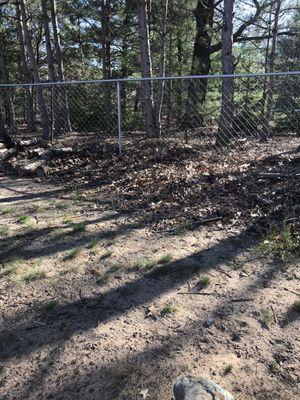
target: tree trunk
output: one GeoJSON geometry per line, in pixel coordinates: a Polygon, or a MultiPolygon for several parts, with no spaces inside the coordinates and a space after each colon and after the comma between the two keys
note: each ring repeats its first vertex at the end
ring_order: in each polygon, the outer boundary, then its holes
{"type": "MultiPolygon", "coordinates": [[[[110,21],[110,7],[109,0],[101,0],[101,24],[102,32],[101,36],[102,48],[102,71],[104,79],[111,79],[111,44],[110,21]]],[[[109,122],[110,117],[111,113],[111,87],[110,83],[103,83],[104,100],[104,104],[105,120],[109,122]]],[[[108,124],[107,127],[110,125],[108,124]]]]}
{"type": "MultiPolygon", "coordinates": [[[[266,110],[265,115],[263,119],[262,137],[262,141],[267,142],[270,137],[270,122],[273,104],[274,76],[269,76],[268,81],[266,92],[266,110]]],[[[272,34],[271,51],[269,61],[269,72],[272,73],[274,72],[275,58],[276,54],[276,50],[278,31],[278,24],[281,5],[281,0],[276,0],[275,7],[275,13],[273,25],[272,34]]]]}
{"type": "MultiPolygon", "coordinates": [[[[23,35],[24,30],[22,24],[23,24],[20,13],[20,7],[18,3],[16,5],[16,9],[17,27],[21,53],[21,61],[23,74],[25,83],[32,83],[32,76],[29,69],[26,54],[24,40],[24,33],[23,35]]],[[[33,95],[30,88],[26,86],[25,91],[26,100],[25,98],[25,117],[27,125],[29,132],[35,132],[36,128],[35,124],[34,101],[33,95]]]]}
{"type": "MultiPolygon", "coordinates": [[[[168,7],[168,0],[162,0],[162,11],[160,29],[160,53],[159,74],[160,78],[165,76],[165,54],[166,32],[167,21],[168,7]]],[[[160,80],[158,83],[158,90],[155,110],[157,134],[161,138],[161,112],[164,92],[164,88],[165,84],[164,80],[160,80]]]]}
{"type": "MultiPolygon", "coordinates": [[[[212,39],[212,30],[215,0],[198,0],[195,12],[196,24],[196,34],[194,46],[191,71],[191,75],[205,75],[209,73],[211,66],[211,62],[210,58],[211,50],[210,50],[212,39]]],[[[188,92],[184,119],[184,126],[194,128],[204,125],[203,114],[203,106],[206,96],[208,79],[195,79],[190,81],[188,88],[188,92]]]]}
{"type": "MultiPolygon", "coordinates": [[[[55,66],[53,52],[51,43],[51,39],[49,25],[49,19],[47,5],[47,0],[41,0],[42,17],[45,37],[47,58],[47,62],[49,78],[51,82],[55,82],[56,80],[55,66]]],[[[51,95],[52,127],[52,136],[57,134],[59,131],[59,111],[57,95],[57,87],[53,86],[51,89],[51,95]]]]}
{"type": "MultiPolygon", "coordinates": [[[[271,29],[272,23],[272,4],[270,4],[269,16],[268,25],[267,35],[268,35],[265,53],[264,62],[264,72],[268,74],[269,69],[268,65],[269,63],[269,59],[270,41],[270,37],[272,33],[271,29]]],[[[264,118],[266,109],[267,90],[268,84],[268,78],[264,76],[263,80],[264,82],[263,86],[262,107],[262,118],[264,118]]]]}
{"type": "MultiPolygon", "coordinates": [[[[149,29],[147,8],[147,4],[146,0],[137,0],[140,43],[141,61],[141,74],[143,78],[150,78],[152,75],[152,70],[151,55],[150,46],[149,29]]],[[[152,136],[157,135],[155,116],[153,104],[152,84],[151,80],[146,80],[141,82],[142,90],[142,95],[144,112],[145,116],[146,132],[147,135],[152,136]]]]}
{"type": "MultiPolygon", "coordinates": [[[[130,4],[129,0],[126,0],[124,8],[124,18],[122,24],[122,31],[123,33],[122,38],[121,61],[121,78],[127,78],[130,74],[130,70],[128,62],[129,40],[130,24],[131,20],[130,11],[130,4]]],[[[127,86],[124,82],[120,87],[121,93],[122,110],[126,116],[127,102],[127,86]]]]}
{"type": "MultiPolygon", "coordinates": [[[[40,83],[40,78],[38,68],[33,50],[31,33],[29,29],[27,21],[28,21],[27,8],[26,4],[26,0],[19,0],[20,7],[23,24],[25,43],[25,47],[27,51],[29,63],[29,67],[32,73],[33,79],[36,84],[40,83]]],[[[43,140],[49,140],[50,136],[49,121],[45,100],[43,95],[41,86],[37,85],[35,89],[38,101],[41,118],[41,122],[43,135],[43,140]]]]}
{"type": "Polygon", "coordinates": [[[15,146],[12,140],[5,127],[3,119],[1,112],[0,113],[0,141],[4,143],[7,148],[15,146]]]}
{"type": "MultiPolygon", "coordinates": [[[[177,56],[178,72],[178,76],[182,76],[182,72],[183,54],[182,32],[182,31],[180,26],[178,26],[176,35],[177,37],[177,56]]],[[[182,106],[183,102],[182,100],[183,94],[182,96],[183,88],[183,82],[184,81],[180,80],[176,82],[178,86],[177,93],[178,93],[177,98],[177,102],[178,112],[177,116],[180,126],[182,123],[182,106]]]]}
{"type": "MultiPolygon", "coordinates": [[[[59,26],[58,24],[56,8],[56,0],[50,0],[50,4],[51,20],[53,32],[54,43],[55,57],[57,64],[57,68],[58,79],[61,83],[65,80],[64,72],[64,68],[62,56],[60,36],[59,26]]],[[[60,88],[60,93],[62,97],[62,104],[64,120],[63,129],[66,132],[70,132],[71,130],[70,114],[69,107],[69,103],[67,91],[67,87],[63,84],[60,88]]]]}
{"type": "MultiPolygon", "coordinates": [[[[3,89],[3,93],[4,105],[6,116],[7,123],[10,132],[15,133],[17,129],[16,128],[14,113],[13,106],[11,98],[11,88],[8,87],[3,89]]],[[[4,44],[3,35],[1,32],[0,37],[0,61],[2,80],[3,83],[9,83],[9,76],[6,59],[4,49],[4,44]]]]}
{"type": "MultiPolygon", "coordinates": [[[[217,145],[226,145],[230,142],[230,138],[234,137],[233,131],[234,107],[234,78],[222,78],[222,96],[221,111],[219,123],[219,129],[217,137],[217,145]]],[[[234,73],[233,52],[233,24],[234,4],[234,0],[224,0],[224,11],[222,33],[222,74],[226,75],[234,73]]]]}

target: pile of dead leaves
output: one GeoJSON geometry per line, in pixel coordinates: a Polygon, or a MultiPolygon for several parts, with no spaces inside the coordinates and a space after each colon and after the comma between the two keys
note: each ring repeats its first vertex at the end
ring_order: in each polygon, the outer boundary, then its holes
{"type": "Polygon", "coordinates": [[[61,157],[58,152],[48,161],[45,169],[48,178],[63,185],[76,187],[92,191],[95,196],[98,192],[113,200],[114,205],[118,210],[131,215],[138,221],[153,225],[161,229],[173,230],[177,232],[207,223],[242,225],[264,220],[268,221],[288,219],[297,219],[299,212],[296,199],[299,194],[299,160],[298,141],[296,137],[288,137],[274,138],[266,144],[251,143],[243,149],[222,151],[216,149],[204,150],[195,143],[187,145],[171,139],[163,141],[142,137],[132,137],[126,141],[124,154],[119,156],[113,140],[100,143],[97,136],[89,136],[76,141],[61,144],[61,146],[71,146],[72,151],[64,153],[61,157]]]}

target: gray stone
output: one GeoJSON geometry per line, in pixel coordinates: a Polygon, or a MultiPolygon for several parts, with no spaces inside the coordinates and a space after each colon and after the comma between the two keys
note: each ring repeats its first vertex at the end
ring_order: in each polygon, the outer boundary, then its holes
{"type": "Polygon", "coordinates": [[[175,400],[234,400],[234,398],[231,394],[221,387],[212,381],[206,379],[189,376],[187,376],[178,380],[175,384],[173,389],[175,397],[175,400]]]}
{"type": "Polygon", "coordinates": [[[210,318],[209,318],[205,321],[204,322],[204,327],[209,327],[213,325],[214,323],[214,319],[210,318]]]}

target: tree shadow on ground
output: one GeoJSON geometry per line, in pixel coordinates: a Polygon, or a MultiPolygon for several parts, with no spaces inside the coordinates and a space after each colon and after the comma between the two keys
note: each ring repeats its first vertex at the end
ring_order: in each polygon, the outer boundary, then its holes
{"type": "MultiPolygon", "coordinates": [[[[235,321],[238,315],[242,319],[243,311],[252,305],[241,307],[238,302],[231,302],[232,296],[221,297],[212,308],[203,313],[203,317],[175,330],[174,334],[170,336],[164,336],[158,345],[150,345],[145,349],[131,356],[125,356],[110,362],[104,362],[80,374],[69,378],[50,393],[47,398],[68,400],[80,395],[80,399],[98,399],[100,394],[104,400],[111,398],[120,400],[138,398],[140,385],[146,382],[149,387],[152,398],[158,399],[168,393],[171,389],[171,383],[181,372],[181,368],[176,357],[180,352],[192,345],[200,353],[205,350],[206,355],[215,353],[215,342],[210,343],[211,333],[205,326],[206,313],[214,316],[216,330],[229,337],[235,333],[238,325],[228,323],[225,334],[222,327],[225,321],[235,321]],[[159,385],[156,379],[159,373],[159,385]],[[165,364],[166,360],[170,362],[165,364]]],[[[89,307],[88,302],[80,308],[79,302],[63,307],[53,316],[42,320],[46,324],[44,329],[48,329],[51,337],[42,342],[40,346],[47,344],[51,345],[50,355],[44,360],[43,366],[30,380],[17,399],[23,399],[33,391],[40,390],[49,372],[49,366],[55,364],[59,351],[74,332],[65,331],[58,336],[53,338],[53,326],[54,320],[68,317],[68,311],[73,316],[70,308],[74,308],[78,320],[84,321],[78,329],[85,330],[98,326],[109,319],[113,319],[135,306],[132,299],[136,299],[136,305],[140,304],[140,294],[135,292],[140,283],[138,279],[131,287],[135,294],[126,295],[122,294],[122,304],[116,310],[117,302],[113,303],[107,314],[99,303],[99,299],[90,299],[92,311],[89,307]],[[84,314],[88,312],[89,324],[84,314]],[[97,309],[97,318],[94,318],[97,309]]],[[[266,279],[261,276],[269,276],[269,285],[279,272],[277,266],[271,263],[256,280],[245,288],[238,289],[234,294],[235,299],[248,297],[255,298],[260,295],[260,289],[264,287],[266,279]]],[[[207,264],[202,268],[208,269],[217,267],[219,260],[221,242],[209,250],[214,253],[219,253],[212,264],[210,259],[206,260],[207,264]]],[[[243,248],[234,247],[227,256],[227,262],[236,254],[243,251],[253,244],[253,237],[247,237],[248,245],[243,248]]],[[[160,295],[152,284],[151,295],[145,294],[143,301],[148,302],[160,295]]],[[[20,357],[27,353],[14,352],[13,340],[5,345],[10,345],[11,357],[20,357]]],[[[176,281],[173,288],[183,283],[183,277],[176,274],[169,277],[176,281]]],[[[163,266],[140,279],[149,279],[167,267],[163,266]]],[[[184,271],[185,280],[192,275],[191,271],[184,271]]],[[[24,325],[16,335],[23,334],[24,339],[24,325]]],[[[236,383],[237,390],[244,383],[236,383]]],[[[107,305],[110,301],[111,292],[107,298],[107,305]]],[[[169,266],[176,269],[176,262],[169,266]]],[[[122,289],[127,291],[130,287],[126,286],[122,289]]],[[[165,290],[172,289],[168,284],[165,290]]],[[[201,254],[197,254],[193,257],[201,257],[201,254]]],[[[33,351],[35,346],[27,350],[33,351]]],[[[10,337],[14,332],[8,332],[10,337]]],[[[184,261],[180,260],[178,265],[184,261]]],[[[233,349],[234,345],[228,347],[233,349]]]]}
{"type": "MultiPolygon", "coordinates": [[[[218,267],[222,262],[230,262],[235,257],[253,246],[259,239],[257,235],[257,229],[268,224],[272,220],[282,220],[285,211],[278,208],[278,198],[275,204],[267,204],[264,209],[265,214],[263,218],[256,217],[252,219],[252,224],[242,232],[222,240],[210,248],[187,257],[157,268],[121,286],[95,297],[83,298],[57,307],[51,314],[40,314],[41,304],[35,304],[34,308],[5,319],[6,328],[0,334],[0,349],[1,359],[6,362],[15,358],[20,359],[46,346],[52,346],[52,351],[49,357],[45,362],[45,367],[32,378],[27,389],[37,387],[47,374],[47,363],[55,361],[57,348],[62,346],[78,331],[85,332],[106,322],[114,319],[141,305],[151,302],[163,294],[180,287],[199,272],[208,271],[218,267]],[[36,317],[42,326],[36,323],[36,317]],[[149,288],[146,292],[145,287],[149,288]]],[[[203,331],[203,321],[198,321],[184,328],[182,333],[176,334],[157,347],[147,349],[142,353],[128,360],[123,360],[99,368],[95,371],[71,380],[54,392],[49,394],[48,398],[57,399],[67,399],[72,397],[77,389],[83,392],[90,384],[91,380],[97,381],[98,377],[113,375],[113,370],[117,369],[118,365],[139,365],[141,369],[146,371],[145,362],[150,365],[171,356],[172,347],[185,346],[189,339],[189,333],[194,330],[199,330],[199,336],[203,331]]],[[[22,248],[18,250],[27,258],[53,254],[54,250],[53,244],[38,243],[37,252],[22,248]]],[[[67,237],[63,250],[87,243],[96,235],[87,233],[74,241],[74,236],[67,237]]],[[[112,393],[113,399],[124,398],[122,383],[112,379],[108,381],[107,393],[112,393]]],[[[101,238],[116,236],[128,230],[139,228],[140,224],[123,224],[115,230],[110,230],[99,234],[101,238]]],[[[256,285],[249,287],[249,294],[256,295],[255,290],[261,285],[261,281],[257,281],[256,285]]],[[[273,279],[276,273],[271,267],[267,272],[268,280],[273,279]]],[[[39,232],[37,238],[51,232],[47,230],[39,232]]],[[[81,282],[74,282],[74,290],[80,287],[81,282]]],[[[240,175],[243,181],[248,177],[244,173],[240,175]]],[[[20,399],[26,398],[24,390],[20,395],[20,399]]],[[[241,295],[245,296],[245,292],[237,292],[235,296],[241,295]]],[[[123,381],[125,386],[128,378],[128,372],[123,381]]],[[[29,233],[24,239],[33,240],[29,233]]],[[[223,305],[229,300],[223,299],[223,305]]],[[[95,387],[100,390],[98,383],[95,387]]]]}

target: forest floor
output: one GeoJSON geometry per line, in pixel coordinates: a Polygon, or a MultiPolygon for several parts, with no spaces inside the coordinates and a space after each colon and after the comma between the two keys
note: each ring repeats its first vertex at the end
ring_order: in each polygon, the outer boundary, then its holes
{"type": "Polygon", "coordinates": [[[246,149],[227,156],[198,152],[189,146],[169,144],[162,149],[155,143],[139,153],[135,146],[122,157],[87,150],[50,163],[48,176],[41,178],[20,178],[9,173],[3,163],[0,181],[0,398],[7,400],[59,399],[70,400],[136,400],[146,398],[157,400],[171,400],[172,386],[180,376],[189,374],[210,378],[232,392],[237,400],[298,400],[300,388],[300,370],[299,209],[299,151],[297,139],[283,138],[250,150],[246,149]],[[282,226],[283,218],[290,223],[282,226]]]}

